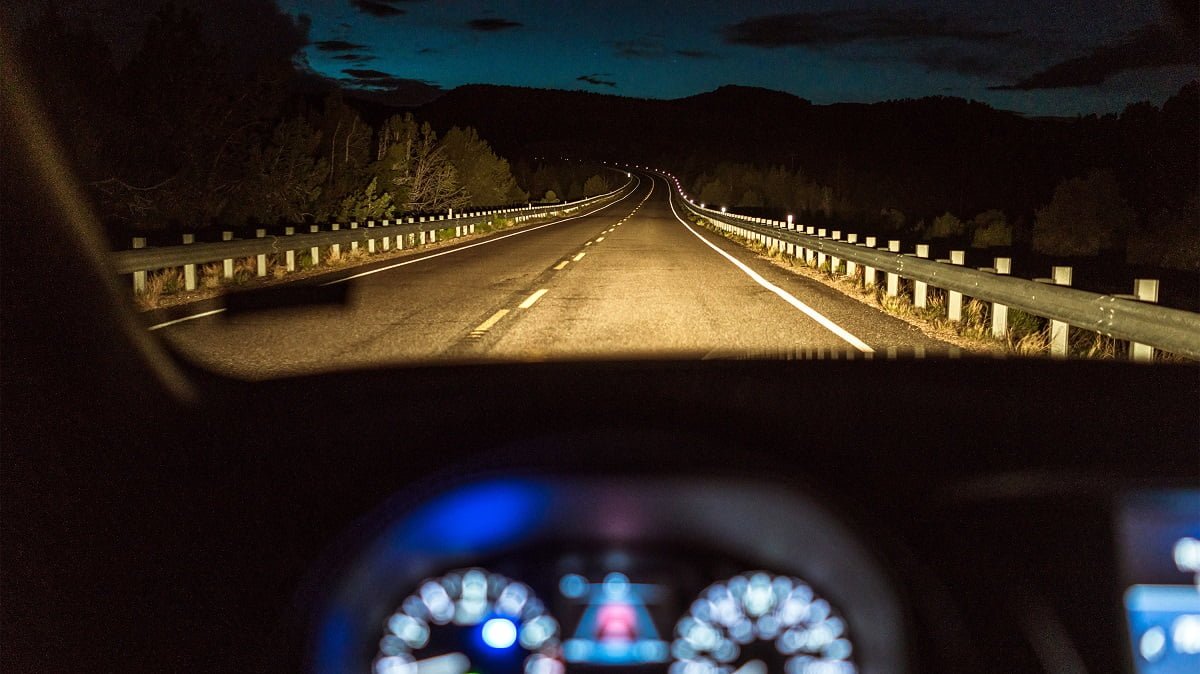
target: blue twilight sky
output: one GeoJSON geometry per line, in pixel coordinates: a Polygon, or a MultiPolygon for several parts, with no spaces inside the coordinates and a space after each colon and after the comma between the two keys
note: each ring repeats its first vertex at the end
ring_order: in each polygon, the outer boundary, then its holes
{"type": "Polygon", "coordinates": [[[1118,111],[1131,101],[1150,100],[1158,105],[1198,73],[1195,30],[1167,4],[1151,0],[1070,0],[1055,3],[1024,0],[869,0],[648,2],[631,0],[488,2],[476,0],[276,0],[284,12],[311,22],[301,57],[314,72],[358,86],[383,89],[418,81],[446,89],[471,82],[586,90],[636,97],[676,98],[734,83],[782,90],[822,103],[949,95],[983,100],[997,107],[1033,114],[1067,114],[1118,111]]]}
{"type": "MultiPolygon", "coordinates": [[[[419,99],[467,83],[483,83],[584,90],[635,97],[674,98],[709,91],[726,83],[788,91],[818,103],[865,102],[936,95],[970,98],[1027,114],[1067,115],[1121,111],[1128,103],[1144,100],[1159,104],[1200,73],[1200,35],[1196,0],[660,0],[521,0],[171,0],[174,5],[202,13],[208,35],[251,61],[256,53],[289,56],[302,68],[347,86],[391,92],[390,100],[419,99]]],[[[97,29],[110,42],[118,62],[136,49],[150,17],[167,0],[29,0],[5,7],[19,23],[51,2],[68,20],[97,29]]]]}

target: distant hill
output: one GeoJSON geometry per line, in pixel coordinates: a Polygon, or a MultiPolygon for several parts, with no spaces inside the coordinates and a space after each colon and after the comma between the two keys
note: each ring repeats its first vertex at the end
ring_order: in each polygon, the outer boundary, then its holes
{"type": "Polygon", "coordinates": [[[1151,191],[1184,194],[1196,176],[1197,86],[1194,82],[1165,104],[1157,115],[1133,114],[1075,118],[1028,118],[981,103],[952,97],[932,97],[865,104],[843,103],[820,106],[788,93],[734,85],[675,100],[649,100],[593,93],[487,85],[458,86],[415,111],[442,133],[452,125],[475,127],[500,154],[515,161],[566,154],[580,158],[661,162],[694,177],[721,162],[740,162],[799,170],[870,212],[871,204],[894,207],[923,218],[947,209],[968,215],[999,207],[1014,217],[1031,218],[1036,207],[1046,204],[1059,181],[1097,167],[1115,169],[1129,187],[1127,198],[1140,207],[1153,201],[1151,191]]]}

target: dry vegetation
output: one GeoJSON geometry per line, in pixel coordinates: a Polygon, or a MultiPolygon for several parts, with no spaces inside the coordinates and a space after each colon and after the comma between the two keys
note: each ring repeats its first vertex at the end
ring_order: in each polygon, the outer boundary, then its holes
{"type": "MultiPolygon", "coordinates": [[[[880,273],[874,286],[864,286],[862,267],[852,276],[832,274],[828,262],[820,268],[806,264],[800,259],[792,258],[782,251],[713,227],[703,219],[693,216],[693,222],[756,252],[777,266],[835,288],[852,298],[883,311],[919,328],[928,336],[977,354],[1035,356],[1048,356],[1050,346],[1050,325],[1048,320],[1011,308],[1008,312],[1008,331],[1002,339],[991,335],[991,303],[964,296],[961,321],[950,321],[947,315],[947,291],[930,287],[925,308],[916,307],[912,300],[912,281],[901,279],[898,296],[888,296],[883,285],[884,274],[880,273]]],[[[1096,333],[1072,328],[1069,339],[1069,353],[1072,358],[1106,359],[1123,359],[1128,356],[1128,343],[1096,333]]],[[[1185,357],[1156,351],[1155,360],[1166,362],[1188,362],[1185,357]]]]}

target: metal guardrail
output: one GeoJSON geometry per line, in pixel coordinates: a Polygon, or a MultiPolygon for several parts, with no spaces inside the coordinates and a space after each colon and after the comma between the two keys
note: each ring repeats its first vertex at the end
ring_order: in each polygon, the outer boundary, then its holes
{"type": "MultiPolygon", "coordinates": [[[[1200,359],[1200,314],[1156,305],[1127,296],[1101,294],[1054,284],[1052,279],[1030,280],[1003,275],[987,269],[976,269],[899,252],[897,241],[882,249],[807,232],[813,229],[790,223],[721,212],[693,204],[677,184],[672,197],[687,210],[721,228],[787,251],[808,261],[815,257],[861,265],[873,280],[874,270],[992,303],[994,307],[1009,307],[1056,322],[1164,351],[1200,359]]],[[[1064,327],[1058,336],[1065,350],[1067,331],[1064,327]]],[[[889,294],[897,294],[889,278],[889,294]]],[[[673,175],[661,174],[673,181],[673,175]]],[[[1052,340],[1056,337],[1052,323],[1052,340]]]]}
{"type": "Polygon", "coordinates": [[[148,271],[227,260],[348,244],[372,245],[373,241],[397,237],[398,244],[414,237],[424,244],[430,235],[436,238],[436,231],[452,228],[456,230],[455,237],[474,232],[475,226],[493,221],[497,217],[526,219],[572,211],[612,198],[631,187],[632,179],[620,187],[607,193],[571,202],[522,208],[491,209],[477,212],[423,216],[408,216],[376,222],[350,223],[345,229],[335,223],[332,230],[282,235],[267,235],[264,229],[258,230],[258,238],[205,243],[189,243],[159,247],[136,247],[139,240],[135,239],[135,248],[109,253],[109,262],[118,274],[143,274],[148,271]]]}

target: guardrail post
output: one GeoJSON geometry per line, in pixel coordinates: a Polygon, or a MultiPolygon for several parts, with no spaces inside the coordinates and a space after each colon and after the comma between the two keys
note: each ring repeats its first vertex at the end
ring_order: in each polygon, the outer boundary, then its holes
{"type": "MultiPolygon", "coordinates": [[[[1003,339],[1008,332],[1007,321],[1008,309],[1007,305],[996,303],[992,303],[992,324],[991,333],[994,338],[1003,339]]],[[[998,257],[994,259],[994,266],[993,271],[999,275],[1007,275],[1011,274],[1011,258],[1003,257],[998,257]]]]}
{"type": "MultiPolygon", "coordinates": [[[[1069,354],[1069,324],[1061,321],[1051,320],[1050,325],[1050,353],[1053,358],[1066,358],[1069,354]]],[[[1052,279],[1034,279],[1043,282],[1050,282],[1056,285],[1070,286],[1072,278],[1072,267],[1056,266],[1052,268],[1052,279]]]]}
{"type": "MultiPolygon", "coordinates": [[[[961,321],[962,313],[963,296],[961,292],[949,290],[948,293],[948,319],[951,321],[961,321]]],[[[965,251],[951,251],[950,264],[962,266],[965,262],[965,251]]]]}
{"type": "MultiPolygon", "coordinates": [[[[331,257],[335,258],[340,256],[340,244],[335,243],[331,245],[331,257]]],[[[332,223],[331,226],[331,231],[339,231],[340,227],[339,223],[332,223]]]]}
{"type": "MultiPolygon", "coordinates": [[[[876,284],[876,269],[870,266],[864,265],[864,285],[867,287],[874,287],[876,284]]],[[[865,237],[865,246],[871,249],[875,249],[877,244],[877,238],[873,236],[865,237]]]]}
{"type": "MultiPolygon", "coordinates": [[[[133,287],[135,294],[141,294],[145,293],[146,286],[147,272],[143,270],[133,272],[133,287]]],[[[146,247],[146,237],[132,237],[132,249],[141,249],[146,247]]]]}
{"type": "MultiPolygon", "coordinates": [[[[319,256],[320,250],[319,246],[313,246],[310,250],[311,263],[313,267],[319,266],[319,256]]],[[[309,229],[310,233],[319,233],[319,225],[310,225],[309,229]]]]}
{"type": "MultiPolygon", "coordinates": [[[[823,267],[826,261],[826,254],[822,251],[817,251],[817,268],[819,269],[823,267]]],[[[825,239],[827,230],[822,228],[818,230],[818,236],[825,239]]]]}
{"type": "MultiPolygon", "coordinates": [[[[295,251],[293,248],[289,247],[285,254],[286,269],[290,272],[295,271],[296,266],[295,261],[295,251]]],[[[295,233],[295,228],[290,226],[285,228],[285,236],[293,236],[295,233]]]]}
{"type": "MultiPolygon", "coordinates": [[[[886,292],[888,296],[894,297],[898,296],[899,290],[899,278],[898,274],[889,272],[886,276],[886,292]]],[[[887,249],[889,252],[900,253],[900,240],[889,240],[887,249]]]]}
{"type": "MultiPolygon", "coordinates": [[[[381,238],[381,243],[382,251],[386,252],[390,250],[391,236],[386,235],[381,238]]],[[[390,221],[387,219],[383,219],[381,225],[383,227],[388,227],[390,221]]]]}
{"type": "MultiPolygon", "coordinates": [[[[806,247],[804,251],[805,263],[810,267],[814,265],[816,260],[815,250],[806,247]]],[[[815,236],[815,227],[810,226],[805,228],[805,233],[810,236],[815,236]]]]}
{"type": "MultiPolygon", "coordinates": [[[[852,277],[854,276],[857,270],[857,264],[850,260],[846,260],[845,264],[846,270],[846,275],[852,277]]],[[[856,233],[848,233],[846,240],[848,244],[857,244],[858,236],[856,233]]]]}
{"type": "MultiPolygon", "coordinates": [[[[257,257],[257,276],[262,277],[266,276],[266,254],[259,254],[257,257]]],[[[266,229],[256,229],[256,238],[265,238],[266,234],[266,229]]]]}
{"type": "MultiPolygon", "coordinates": [[[[376,251],[375,240],[369,231],[368,233],[367,244],[368,253],[373,255],[376,251]]],[[[367,222],[367,228],[370,229],[375,227],[375,222],[371,220],[367,222]]]]}
{"type": "MultiPolygon", "coordinates": [[[[1159,291],[1159,279],[1134,279],[1134,295],[1137,300],[1157,304],[1159,291]]],[[[1130,342],[1130,357],[1133,361],[1142,362],[1152,362],[1154,358],[1154,348],[1148,345],[1135,342],[1130,342]]]]}
{"type": "MultiPolygon", "coordinates": [[[[927,283],[920,281],[914,281],[914,306],[917,308],[927,308],[928,287],[927,283]]],[[[928,259],[931,248],[926,244],[918,244],[916,247],[916,258],[928,259]]]]}
{"type": "Polygon", "coordinates": [[[436,227],[430,230],[429,235],[430,239],[430,243],[437,243],[437,229],[436,227]]]}
{"type": "MultiPolygon", "coordinates": [[[[426,245],[426,232],[422,229],[419,233],[419,245],[426,245]]],[[[425,220],[422,218],[422,222],[425,220]]]]}
{"type": "MultiPolygon", "coordinates": [[[[831,254],[830,257],[830,274],[837,275],[841,266],[841,259],[831,254]]],[[[836,241],[841,241],[841,232],[835,229],[832,233],[832,239],[836,241]]]]}
{"type": "MultiPolygon", "coordinates": [[[[357,238],[351,241],[350,248],[351,252],[358,251],[359,245],[357,238]]],[[[358,222],[350,222],[350,230],[358,229],[358,222]]]]}
{"type": "MultiPolygon", "coordinates": [[[[226,279],[232,279],[234,275],[234,262],[233,258],[223,259],[223,277],[226,279]]],[[[222,241],[233,241],[233,231],[222,231],[222,241]]]]}
{"type": "MultiPolygon", "coordinates": [[[[196,289],[196,264],[186,264],[184,267],[185,290],[192,291],[196,289]]],[[[181,236],[183,244],[188,245],[193,244],[195,240],[195,234],[185,234],[181,236]]]]}

